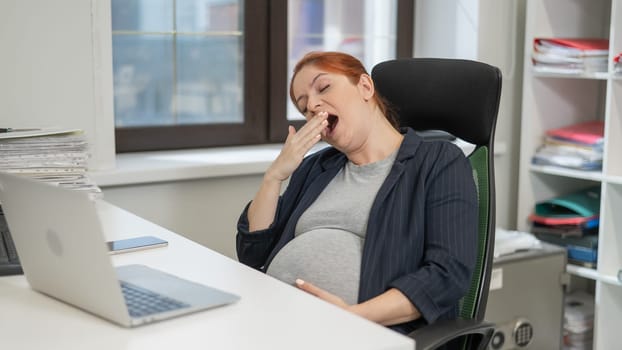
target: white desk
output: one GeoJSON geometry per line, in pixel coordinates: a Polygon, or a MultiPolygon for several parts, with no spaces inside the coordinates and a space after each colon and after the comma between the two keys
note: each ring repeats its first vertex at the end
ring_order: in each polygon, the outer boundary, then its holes
{"type": "Polygon", "coordinates": [[[100,208],[108,239],[118,239],[147,234],[156,235],[169,241],[168,247],[112,256],[114,265],[140,263],[240,295],[242,299],[235,304],[132,329],[126,329],[31,290],[24,276],[0,277],[0,346],[4,349],[167,349],[359,349],[414,349],[414,343],[411,339],[349,313],[250,268],[110,204],[103,204],[100,208]]]}

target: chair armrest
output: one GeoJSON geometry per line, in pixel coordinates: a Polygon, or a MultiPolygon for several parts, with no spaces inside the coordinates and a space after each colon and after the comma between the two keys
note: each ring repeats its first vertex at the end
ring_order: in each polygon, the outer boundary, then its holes
{"type": "Polygon", "coordinates": [[[475,320],[452,320],[440,321],[431,325],[425,326],[407,335],[415,340],[416,344],[416,350],[429,350],[436,349],[450,341],[465,335],[480,335],[479,345],[471,349],[485,349],[490,341],[494,330],[494,324],[475,320]]]}

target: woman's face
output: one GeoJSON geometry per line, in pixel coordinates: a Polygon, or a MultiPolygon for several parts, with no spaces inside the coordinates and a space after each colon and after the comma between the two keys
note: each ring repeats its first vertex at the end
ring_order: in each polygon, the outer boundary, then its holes
{"type": "Polygon", "coordinates": [[[357,84],[353,83],[344,75],[324,71],[312,65],[307,65],[300,70],[293,81],[293,93],[298,110],[309,120],[321,112],[328,113],[328,125],[322,132],[322,139],[337,148],[344,152],[355,149],[364,143],[369,132],[369,116],[372,110],[370,100],[373,95],[373,85],[368,75],[362,75],[357,84]]]}

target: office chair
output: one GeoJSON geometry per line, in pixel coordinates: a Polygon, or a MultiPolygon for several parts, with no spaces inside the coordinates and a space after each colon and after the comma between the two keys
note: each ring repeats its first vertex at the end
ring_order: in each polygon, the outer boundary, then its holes
{"type": "Polygon", "coordinates": [[[410,58],[387,61],[378,64],[371,70],[377,91],[396,109],[401,126],[408,126],[417,131],[432,130],[442,130],[475,145],[475,149],[468,155],[477,189],[479,210],[478,243],[478,256],[469,291],[461,300],[459,305],[460,315],[458,320],[441,321],[421,328],[408,335],[416,341],[417,350],[437,349],[444,346],[453,349],[483,349],[487,347],[494,330],[494,326],[484,322],[492,265],[495,225],[495,194],[493,144],[501,91],[501,73],[498,68],[479,62],[455,59],[410,58]]]}

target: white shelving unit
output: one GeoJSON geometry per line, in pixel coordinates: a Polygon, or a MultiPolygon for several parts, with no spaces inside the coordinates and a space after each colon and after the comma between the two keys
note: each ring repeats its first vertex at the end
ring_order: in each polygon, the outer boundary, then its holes
{"type": "Polygon", "coordinates": [[[529,231],[527,219],[536,202],[601,183],[601,200],[599,238],[599,252],[597,270],[568,264],[567,271],[572,275],[594,281],[596,309],[593,350],[620,349],[620,331],[622,323],[622,283],[617,279],[618,270],[622,268],[622,76],[612,74],[612,59],[616,53],[622,52],[622,0],[528,0],[526,16],[525,49],[521,135],[521,145],[517,226],[521,230],[529,231]],[[586,172],[546,166],[535,166],[531,164],[531,158],[542,141],[545,130],[587,120],[603,120],[605,124],[604,162],[602,171],[592,171],[586,172]],[[608,38],[610,44],[609,71],[604,73],[587,73],[579,75],[545,74],[535,72],[530,64],[533,41],[535,37],[567,37],[608,38]]]}

